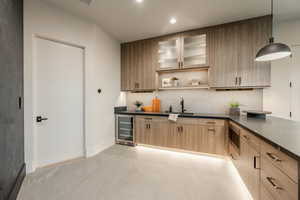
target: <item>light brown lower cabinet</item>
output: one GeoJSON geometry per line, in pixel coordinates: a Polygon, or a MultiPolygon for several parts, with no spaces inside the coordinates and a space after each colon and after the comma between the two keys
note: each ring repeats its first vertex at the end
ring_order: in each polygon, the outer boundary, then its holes
{"type": "Polygon", "coordinates": [[[298,180],[298,168],[297,161],[250,133],[236,124],[234,128],[238,128],[240,133],[240,146],[239,150],[230,144],[229,153],[231,155],[233,162],[254,200],[298,200],[299,188],[297,180],[298,180]]]}
{"type": "Polygon", "coordinates": [[[203,121],[196,119],[181,118],[176,122],[169,122],[166,117],[141,117],[136,117],[136,121],[135,142],[138,144],[144,144],[172,148],[180,149],[189,151],[200,152],[206,153],[213,154],[225,155],[227,151],[226,141],[225,125],[224,120],[222,124],[218,121],[203,121]]]}
{"type": "Polygon", "coordinates": [[[168,142],[169,132],[170,132],[169,127],[169,123],[167,119],[168,118],[164,118],[154,117],[156,118],[148,117],[136,117],[135,124],[135,142],[137,143],[150,145],[159,146],[166,146],[168,142]]]}

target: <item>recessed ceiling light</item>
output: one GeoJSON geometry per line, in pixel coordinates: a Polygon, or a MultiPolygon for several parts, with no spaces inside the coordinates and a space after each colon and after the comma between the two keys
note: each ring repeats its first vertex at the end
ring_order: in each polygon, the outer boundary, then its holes
{"type": "Polygon", "coordinates": [[[136,0],[137,3],[142,3],[144,1],[142,0],[136,0]]]}
{"type": "Polygon", "coordinates": [[[177,22],[176,18],[171,18],[170,21],[171,24],[176,24],[177,22]]]}

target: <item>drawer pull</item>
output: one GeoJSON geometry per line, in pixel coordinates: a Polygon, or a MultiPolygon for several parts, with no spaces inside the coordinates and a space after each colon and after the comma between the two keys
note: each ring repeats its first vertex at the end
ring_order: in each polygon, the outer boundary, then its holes
{"type": "Polygon", "coordinates": [[[246,140],[250,140],[251,139],[247,136],[245,135],[243,136],[246,140]]]}
{"type": "Polygon", "coordinates": [[[279,190],[283,189],[282,188],[278,186],[277,185],[274,181],[274,178],[270,177],[266,177],[267,181],[272,185],[274,189],[279,190]]]}
{"type": "Polygon", "coordinates": [[[271,153],[267,152],[269,153],[266,153],[268,157],[277,162],[281,162],[282,160],[275,155],[271,153]]]}
{"type": "Polygon", "coordinates": [[[230,155],[233,160],[236,160],[233,155],[232,152],[230,155]]]}
{"type": "Polygon", "coordinates": [[[215,129],[209,128],[208,131],[215,132],[215,129]]]}
{"type": "Polygon", "coordinates": [[[215,125],[217,123],[215,122],[207,122],[207,124],[211,124],[215,125]]]}

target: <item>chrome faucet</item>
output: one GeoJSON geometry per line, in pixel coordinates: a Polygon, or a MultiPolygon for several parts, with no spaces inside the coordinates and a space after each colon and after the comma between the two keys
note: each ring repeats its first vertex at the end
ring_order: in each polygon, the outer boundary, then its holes
{"type": "Polygon", "coordinates": [[[187,110],[184,108],[184,99],[181,95],[180,99],[181,111],[181,113],[183,113],[187,110]]]}

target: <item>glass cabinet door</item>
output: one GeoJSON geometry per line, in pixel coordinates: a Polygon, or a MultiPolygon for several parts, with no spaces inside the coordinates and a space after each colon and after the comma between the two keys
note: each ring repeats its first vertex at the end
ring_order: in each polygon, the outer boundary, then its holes
{"type": "Polygon", "coordinates": [[[202,34],[202,35],[191,36],[185,37],[183,39],[183,45],[182,52],[183,50],[182,56],[183,68],[199,67],[203,66],[207,66],[207,51],[206,44],[207,46],[206,34],[202,34]]]}
{"type": "Polygon", "coordinates": [[[159,48],[158,52],[159,56],[159,66],[160,70],[169,69],[174,69],[179,68],[179,62],[180,58],[179,49],[180,44],[179,42],[179,38],[170,40],[166,41],[163,41],[159,42],[159,48]]]}

